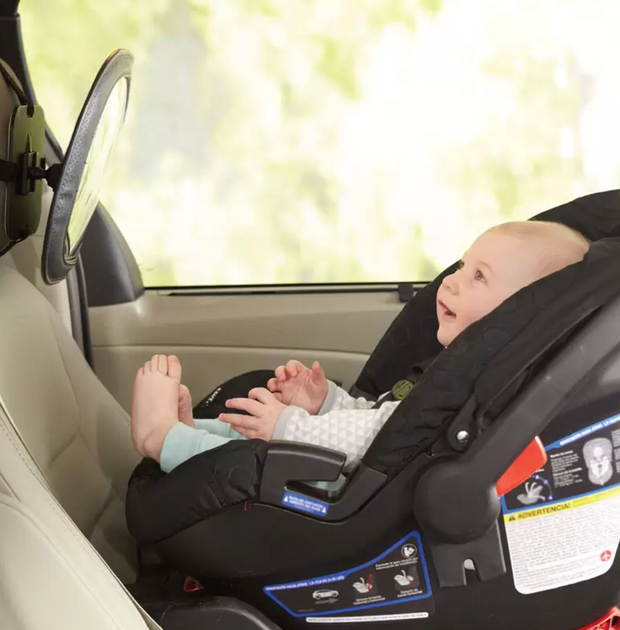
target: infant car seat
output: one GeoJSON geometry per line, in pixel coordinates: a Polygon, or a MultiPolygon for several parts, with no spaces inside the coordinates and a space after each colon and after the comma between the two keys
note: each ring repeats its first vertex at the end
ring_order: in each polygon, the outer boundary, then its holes
{"type": "MultiPolygon", "coordinates": [[[[345,462],[342,454],[313,446],[284,442],[236,441],[196,456],[166,475],[153,460],[143,460],[129,483],[127,510],[128,527],[144,550],[153,550],[169,566],[193,577],[214,593],[236,596],[252,604],[283,628],[303,628],[307,623],[372,628],[403,626],[431,630],[470,628],[477,630],[573,630],[601,622],[612,628],[620,594],[617,554],[620,530],[616,507],[620,508],[620,287],[616,274],[620,259],[620,195],[617,191],[587,197],[549,212],[543,217],[574,225],[594,242],[584,260],[522,289],[442,350],[379,432],[362,461],[336,493],[309,486],[307,482],[336,480],[345,462]]],[[[437,280],[417,295],[407,309],[423,322],[432,321],[437,280]]],[[[424,348],[425,326],[409,327],[408,345],[424,348]]],[[[371,358],[364,383],[384,388],[371,358]]],[[[394,324],[386,336],[398,334],[394,324]]]]}

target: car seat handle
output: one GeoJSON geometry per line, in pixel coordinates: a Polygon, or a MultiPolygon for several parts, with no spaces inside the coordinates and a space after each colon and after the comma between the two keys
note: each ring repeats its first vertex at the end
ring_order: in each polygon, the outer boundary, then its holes
{"type": "MultiPolygon", "coordinates": [[[[270,445],[265,462],[259,492],[259,502],[287,509],[293,508],[286,500],[287,491],[293,491],[299,499],[314,501],[321,492],[294,482],[330,482],[338,480],[346,460],[346,455],[337,451],[302,443],[272,441],[270,445]]],[[[331,496],[326,494],[320,502],[321,512],[315,515],[322,520],[333,521],[349,517],[363,506],[386,482],[386,475],[360,463],[355,469],[331,496]]]]}
{"type": "Polygon", "coordinates": [[[346,455],[340,452],[303,443],[283,441],[274,441],[270,443],[261,479],[260,496],[260,501],[271,502],[272,496],[277,496],[277,504],[280,501],[288,483],[298,481],[324,481],[328,482],[337,480],[346,460],[346,455]]]}

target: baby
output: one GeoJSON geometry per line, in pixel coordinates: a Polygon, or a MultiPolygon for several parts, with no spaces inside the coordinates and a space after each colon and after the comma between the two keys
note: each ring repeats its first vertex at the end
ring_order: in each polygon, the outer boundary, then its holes
{"type": "MultiPolygon", "coordinates": [[[[193,420],[191,398],[188,390],[181,382],[181,366],[178,358],[156,355],[138,370],[133,389],[131,420],[133,445],[140,453],[158,461],[167,473],[194,455],[221,445],[233,439],[285,440],[308,443],[344,452],[347,456],[346,471],[354,468],[398,403],[385,393],[377,402],[351,396],[326,378],[318,362],[308,368],[296,360],[278,368],[266,388],[253,388],[246,398],[232,398],[225,403],[232,410],[242,410],[250,414],[224,413],[216,420],[193,420]]],[[[471,246],[460,261],[458,270],[444,279],[437,292],[438,341],[446,347],[470,325],[492,311],[515,292],[541,278],[582,260],[589,247],[588,241],[579,233],[561,224],[546,222],[507,222],[483,233],[471,246]]]]}

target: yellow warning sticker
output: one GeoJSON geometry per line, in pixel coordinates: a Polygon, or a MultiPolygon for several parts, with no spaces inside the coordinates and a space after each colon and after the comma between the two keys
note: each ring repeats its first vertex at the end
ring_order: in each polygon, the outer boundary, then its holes
{"type": "Polygon", "coordinates": [[[594,504],[611,498],[620,495],[620,485],[607,490],[595,492],[562,502],[555,503],[550,505],[517,512],[512,512],[504,515],[504,523],[512,523],[543,516],[547,516],[568,510],[594,504]]]}

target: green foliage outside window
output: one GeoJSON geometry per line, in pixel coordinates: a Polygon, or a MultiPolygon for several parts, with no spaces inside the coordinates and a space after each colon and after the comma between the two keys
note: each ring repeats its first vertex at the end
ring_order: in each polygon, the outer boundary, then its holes
{"type": "Polygon", "coordinates": [[[130,48],[136,59],[128,121],[101,198],[130,242],[149,286],[427,280],[456,258],[480,231],[503,220],[526,217],[579,195],[618,186],[620,178],[620,126],[616,121],[620,98],[616,68],[620,44],[613,27],[620,19],[620,4],[615,0],[358,0],[54,0],[22,0],[20,7],[27,56],[37,96],[58,139],[65,147],[85,96],[102,60],[116,47],[130,48]]]}

